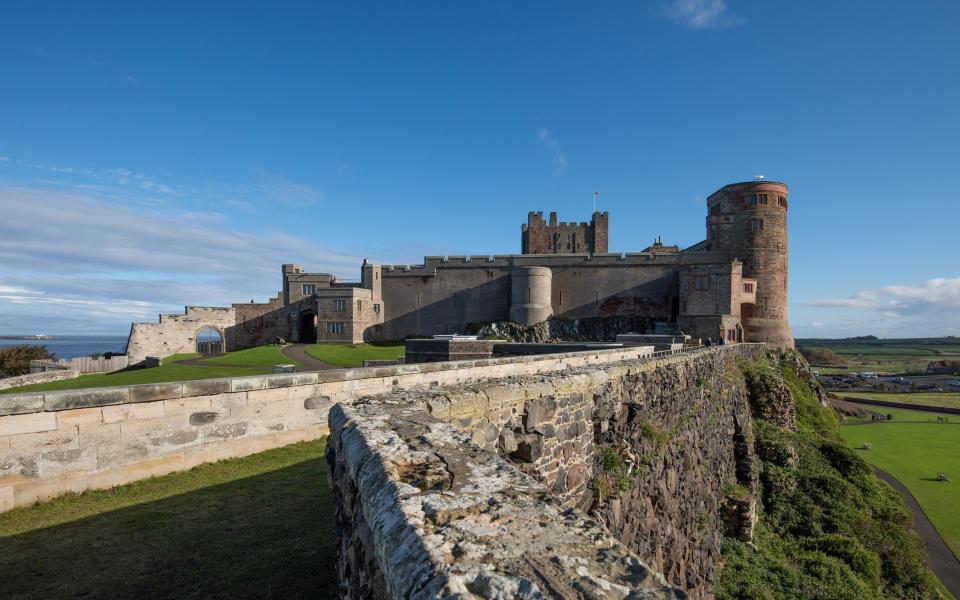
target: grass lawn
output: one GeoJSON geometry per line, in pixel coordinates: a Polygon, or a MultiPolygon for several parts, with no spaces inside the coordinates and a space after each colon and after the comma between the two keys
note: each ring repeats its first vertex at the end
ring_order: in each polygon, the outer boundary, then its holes
{"type": "Polygon", "coordinates": [[[884,402],[895,402],[925,406],[956,408],[960,408],[960,392],[922,393],[886,393],[880,392],[836,391],[837,395],[847,399],[853,400],[860,398],[884,402]]]}
{"type": "Polygon", "coordinates": [[[277,347],[270,345],[230,352],[220,356],[200,360],[202,365],[180,364],[184,360],[196,359],[200,356],[196,354],[178,354],[164,358],[162,366],[148,369],[133,369],[114,372],[83,375],[77,378],[2,390],[0,394],[74,389],[156,383],[267,374],[272,373],[274,364],[299,364],[298,362],[282,355],[277,347]]]}
{"type": "Polygon", "coordinates": [[[66,496],[36,506],[0,514],[0,585],[3,598],[42,599],[72,597],[97,598],[331,598],[336,597],[334,510],[333,499],[325,478],[324,441],[297,444],[251,456],[198,467],[189,471],[106,490],[66,496]]]}
{"type": "Polygon", "coordinates": [[[205,365],[264,367],[272,368],[276,364],[291,364],[300,365],[299,362],[282,354],[278,346],[272,345],[265,345],[227,353],[219,356],[204,359],[200,361],[205,365]]]}
{"type": "Polygon", "coordinates": [[[871,449],[857,451],[865,460],[891,474],[909,489],[955,555],[960,556],[960,452],[960,418],[934,413],[877,407],[880,412],[893,414],[893,421],[866,425],[843,425],[840,432],[852,448],[860,448],[864,442],[870,443],[871,449]],[[935,480],[938,472],[945,472],[952,481],[942,482],[935,480]],[[937,416],[947,416],[951,423],[937,423],[937,416]]]}
{"type": "Polygon", "coordinates": [[[365,344],[356,347],[348,344],[339,345],[329,344],[317,344],[306,347],[305,352],[310,356],[330,364],[343,367],[352,367],[361,366],[363,360],[392,360],[404,356],[405,348],[404,343],[385,343],[383,344],[365,344]]]}

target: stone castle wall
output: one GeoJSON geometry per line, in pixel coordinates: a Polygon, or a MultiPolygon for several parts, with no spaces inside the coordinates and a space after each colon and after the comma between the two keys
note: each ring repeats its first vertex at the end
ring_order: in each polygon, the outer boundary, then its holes
{"type": "Polygon", "coordinates": [[[184,469],[203,463],[253,453],[301,440],[318,438],[327,432],[327,411],[334,402],[349,404],[356,398],[410,388],[460,384],[466,381],[553,371],[648,355],[650,348],[636,347],[612,350],[356,369],[117,387],[0,395],[0,512],[68,492],[107,487],[184,469]]]}
{"type": "Polygon", "coordinates": [[[144,361],[148,355],[161,358],[174,354],[196,352],[196,336],[203,327],[212,327],[217,329],[223,334],[236,323],[236,312],[233,308],[187,306],[183,315],[162,314],[158,323],[132,323],[126,351],[130,364],[135,365],[144,361]]]}
{"type": "Polygon", "coordinates": [[[726,378],[727,361],[738,355],[759,352],[759,346],[741,345],[697,351],[681,356],[610,363],[539,376],[519,376],[437,390],[410,390],[339,407],[331,415],[331,441],[328,452],[332,483],[338,494],[337,519],[341,551],[339,568],[344,581],[375,598],[404,586],[404,594],[481,588],[489,581],[577,598],[556,581],[575,587],[578,575],[609,582],[608,593],[596,597],[625,597],[646,588],[650,598],[680,594],[674,589],[649,590],[652,581],[664,581],[699,598],[711,595],[723,532],[750,539],[755,506],[750,499],[728,499],[723,491],[732,483],[755,489],[745,390],[726,378]],[[625,547],[636,558],[641,581],[612,580],[592,551],[605,547],[622,561],[625,547]],[[587,548],[543,542],[564,534],[566,525],[584,527],[586,510],[612,534],[595,538],[587,548]],[[568,507],[567,518],[542,521],[538,529],[516,516],[519,509],[550,511],[551,502],[568,507]],[[404,555],[419,577],[403,579],[392,564],[404,555]],[[563,569],[570,563],[584,567],[575,576],[563,569]],[[620,466],[606,464],[612,452],[620,466]],[[514,490],[509,499],[502,496],[508,487],[514,490]],[[545,501],[542,489],[549,490],[551,501],[545,501]],[[443,548],[465,548],[451,554],[443,548]]]}

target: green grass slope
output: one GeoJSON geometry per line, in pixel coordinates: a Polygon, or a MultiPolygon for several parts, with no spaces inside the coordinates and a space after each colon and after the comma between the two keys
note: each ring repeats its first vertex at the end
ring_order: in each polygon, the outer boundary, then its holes
{"type": "Polygon", "coordinates": [[[326,480],[322,441],[297,444],[247,457],[201,466],[192,470],[106,490],[66,496],[29,508],[18,509],[0,515],[0,597],[45,600],[52,598],[336,598],[334,500],[326,480]]]}
{"type": "MultiPolygon", "coordinates": [[[[752,546],[728,537],[724,542],[723,557],[725,563],[716,592],[716,598],[785,599],[789,598],[820,599],[938,598],[940,585],[925,566],[920,542],[910,529],[911,519],[898,495],[874,476],[869,466],[842,440],[834,411],[821,405],[807,383],[794,371],[789,354],[781,360],[769,359],[740,363],[744,378],[770,379],[789,390],[797,416],[797,431],[784,430],[758,417],[754,423],[754,443],[759,465],[759,518],[752,546]]],[[[765,399],[751,397],[751,403],[763,403],[765,399]]]]}
{"type": "Polygon", "coordinates": [[[336,344],[317,344],[306,347],[305,352],[312,357],[332,365],[343,367],[356,367],[362,365],[363,360],[392,360],[404,356],[405,350],[404,344],[386,343],[384,344],[366,344],[357,346],[336,344]]]}
{"type": "Polygon", "coordinates": [[[886,409],[875,407],[885,413],[892,413],[895,419],[867,425],[849,425],[841,428],[843,436],[852,448],[859,448],[865,443],[869,444],[870,450],[855,450],[863,459],[892,475],[908,488],[955,555],[960,556],[960,471],[960,416],[947,415],[918,411],[886,409]],[[938,472],[945,472],[953,481],[946,482],[936,481],[938,472]],[[953,421],[946,423],[937,421],[937,417],[945,417],[953,421]]]}
{"type": "Polygon", "coordinates": [[[269,345],[251,348],[227,353],[223,355],[199,360],[200,364],[182,364],[184,360],[199,359],[199,354],[184,354],[174,355],[164,358],[162,366],[148,369],[132,369],[113,372],[83,375],[77,378],[2,390],[0,394],[61,390],[157,383],[268,374],[273,372],[273,366],[277,364],[300,364],[281,354],[276,346],[269,345]]]}

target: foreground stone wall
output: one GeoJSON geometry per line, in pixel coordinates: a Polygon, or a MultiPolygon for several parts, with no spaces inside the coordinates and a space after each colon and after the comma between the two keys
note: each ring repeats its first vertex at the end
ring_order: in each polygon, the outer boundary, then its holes
{"type": "MultiPolygon", "coordinates": [[[[612,534],[596,540],[596,544],[623,543],[651,571],[695,597],[710,597],[723,533],[749,540],[755,515],[755,477],[750,446],[750,416],[743,382],[728,378],[728,364],[738,355],[760,352],[760,346],[740,345],[700,350],[679,356],[611,362],[539,375],[521,375],[439,389],[401,391],[331,412],[332,441],[346,434],[353,442],[336,441],[329,449],[333,485],[337,491],[341,550],[339,566],[342,578],[380,598],[400,584],[389,564],[402,541],[403,552],[413,547],[431,557],[420,563],[432,583],[440,574],[463,574],[469,590],[481,555],[497,557],[502,551],[499,536],[511,536],[521,547],[514,555],[534,556],[550,564],[566,564],[568,548],[544,548],[528,540],[507,521],[501,523],[499,489],[474,489],[468,498],[457,490],[455,497],[464,499],[458,513],[427,527],[416,511],[444,498],[458,476],[453,470],[464,461],[478,465],[496,465],[500,474],[505,460],[517,469],[509,477],[525,476],[537,481],[578,521],[586,510],[612,534]],[[458,431],[458,444],[433,444],[421,430],[433,422],[447,423],[458,431]],[[462,531],[475,531],[477,517],[491,526],[484,539],[461,540],[462,531]],[[401,527],[403,537],[379,527],[389,513],[391,527],[401,527]],[[389,418],[365,425],[377,410],[389,418]],[[382,473],[375,487],[367,478],[375,469],[382,473]]],[[[517,577],[551,595],[574,597],[512,562],[494,562],[484,577],[517,577]]],[[[529,497],[526,484],[517,487],[512,502],[537,507],[541,496],[529,497]]],[[[589,556],[577,553],[588,573],[594,567],[589,556]]],[[[543,520],[548,526],[563,527],[563,519],[543,520]]]]}
{"type": "Polygon", "coordinates": [[[328,474],[336,495],[340,596],[347,599],[396,598],[432,599],[437,598],[685,598],[684,593],[671,587],[586,514],[568,509],[543,485],[470,442],[470,437],[413,404],[378,399],[365,401],[353,406],[337,405],[330,413],[332,434],[327,447],[328,474]]]}
{"type": "Polygon", "coordinates": [[[408,389],[438,387],[505,376],[542,373],[648,355],[652,350],[649,346],[591,352],[328,371],[92,389],[0,395],[0,511],[29,504],[67,492],[108,487],[192,467],[196,464],[249,454],[301,440],[318,438],[327,432],[327,412],[332,403],[352,403],[356,398],[408,389]]]}

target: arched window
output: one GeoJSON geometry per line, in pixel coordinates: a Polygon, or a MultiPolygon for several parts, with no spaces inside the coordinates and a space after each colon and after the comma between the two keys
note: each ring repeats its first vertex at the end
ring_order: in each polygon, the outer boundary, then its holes
{"type": "Polygon", "coordinates": [[[204,327],[198,333],[196,339],[196,350],[198,354],[205,355],[220,354],[224,353],[224,342],[222,333],[218,330],[212,327],[204,327]]]}

